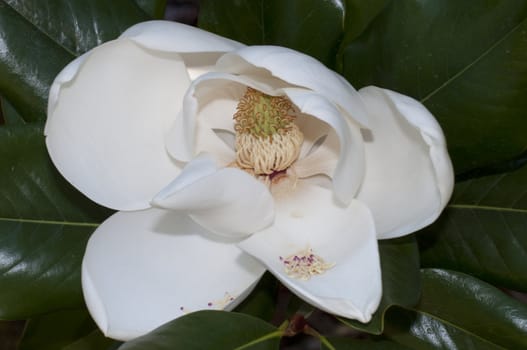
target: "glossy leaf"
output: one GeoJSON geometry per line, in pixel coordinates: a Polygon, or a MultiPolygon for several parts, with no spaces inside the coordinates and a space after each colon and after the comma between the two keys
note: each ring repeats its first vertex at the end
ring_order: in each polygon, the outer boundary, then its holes
{"type": "Polygon", "coordinates": [[[12,102],[17,111],[28,121],[44,120],[49,87],[56,75],[74,56],[51,40],[5,2],[0,0],[0,53],[0,93],[12,102]],[[19,33],[24,33],[25,41],[19,33]]]}
{"type": "Polygon", "coordinates": [[[423,312],[413,311],[394,307],[387,312],[386,321],[385,335],[393,341],[412,349],[426,350],[441,349],[478,350],[503,350],[503,348],[481,338],[455,325],[423,312]]]}
{"type": "Polygon", "coordinates": [[[125,343],[118,350],[139,350],[148,349],[152,350],[193,349],[212,349],[219,350],[246,349],[277,350],[282,332],[273,326],[259,319],[246,315],[232,312],[212,311],[201,311],[199,312],[191,313],[168,323],[154,330],[146,335],[125,343]]]}
{"type": "MultiPolygon", "coordinates": [[[[423,287],[421,300],[415,311],[419,314],[412,316],[415,320],[409,320],[411,335],[433,344],[437,348],[480,349],[502,347],[508,349],[524,349],[527,345],[527,306],[508,296],[496,288],[471,276],[452,271],[435,269],[425,269],[422,273],[422,283],[423,287]],[[469,340],[478,346],[467,346],[469,340]]],[[[395,339],[399,336],[408,337],[403,330],[402,336],[388,327],[387,333],[395,339]]],[[[402,324],[401,319],[389,321],[390,326],[398,327],[402,324]]]]}
{"type": "Polygon", "coordinates": [[[164,12],[166,7],[167,1],[168,0],[135,0],[135,1],[140,8],[152,18],[157,19],[162,19],[164,16],[164,12]]]}
{"type": "Polygon", "coordinates": [[[94,227],[73,225],[53,224],[0,220],[0,286],[0,319],[21,319],[51,311],[63,308],[79,307],[83,305],[80,281],[80,267],[86,243],[94,227]]]}
{"type": "Polygon", "coordinates": [[[95,330],[90,333],[82,338],[66,346],[62,350],[117,350],[122,343],[109,338],[106,338],[100,330],[95,330]]]}
{"type": "Polygon", "coordinates": [[[37,317],[29,320],[24,331],[24,335],[19,345],[18,350],[54,350],[59,349],[85,336],[97,328],[86,310],[82,309],[74,309],[72,310],[66,310],[37,317]]]}
{"type": "Polygon", "coordinates": [[[419,254],[417,244],[414,236],[407,236],[401,238],[379,241],[379,250],[381,261],[383,292],[381,303],[377,311],[370,322],[366,324],[361,323],[357,321],[340,318],[341,321],[354,328],[368,333],[377,334],[381,334],[384,327],[384,316],[387,310],[392,306],[396,305],[406,307],[413,307],[419,301],[420,290],[419,254]]]}
{"type": "Polygon", "coordinates": [[[340,48],[344,48],[360,35],[369,27],[372,22],[382,11],[388,4],[391,0],[372,0],[368,1],[354,0],[345,0],[345,7],[344,37],[340,48]]]}
{"type": "Polygon", "coordinates": [[[278,282],[268,271],[262,278],[252,292],[240,305],[236,307],[235,311],[241,313],[247,314],[261,319],[267,321],[271,321],[276,310],[277,304],[277,296],[279,287],[278,282]]]}
{"type": "Polygon", "coordinates": [[[110,1],[100,0],[85,1],[81,0],[61,1],[18,0],[0,0],[0,73],[0,93],[9,99],[18,112],[28,121],[44,120],[49,88],[56,74],[73,58],[98,44],[116,37],[125,29],[133,24],[150,18],[133,1],[121,0],[110,1]]]}
{"type": "Polygon", "coordinates": [[[358,87],[372,84],[395,90],[421,100],[439,120],[446,134],[450,151],[457,174],[518,156],[527,146],[525,135],[527,124],[524,112],[527,108],[527,3],[523,1],[505,0],[478,2],[450,0],[440,1],[392,0],[363,34],[343,49],[343,70],[345,77],[358,87]]]}
{"type": "Polygon", "coordinates": [[[67,184],[56,171],[48,158],[40,125],[27,125],[0,128],[0,176],[2,183],[0,190],[0,286],[0,318],[9,319],[19,319],[65,307],[77,307],[83,305],[80,282],[80,264],[88,237],[102,219],[108,215],[109,211],[94,204],[67,184]]]}
{"type": "MultiPolygon", "coordinates": [[[[2,117],[3,123],[10,126],[17,125],[21,125],[26,124],[24,120],[17,112],[8,100],[0,97],[0,114],[2,117]]],[[[0,125],[3,125],[1,121],[0,125]]]]}
{"type": "Polygon", "coordinates": [[[276,45],[289,47],[308,54],[318,59],[329,67],[335,67],[335,58],[342,35],[342,25],[344,13],[344,7],[341,1],[299,0],[284,1],[280,0],[227,0],[223,1],[201,0],[198,25],[204,29],[249,45],[276,45]]]}
{"type": "Polygon", "coordinates": [[[100,207],[82,195],[64,180],[52,164],[46,149],[41,125],[29,125],[25,126],[6,127],[0,128],[0,176],[2,183],[0,190],[0,221],[13,221],[17,222],[34,221],[61,224],[87,223],[92,224],[98,224],[111,214],[110,210],[100,207]]]}
{"type": "Polygon", "coordinates": [[[500,286],[521,291],[527,291],[527,222],[527,165],[513,172],[495,175],[465,181],[457,184],[450,204],[440,219],[429,227],[421,231],[418,235],[422,258],[422,266],[427,267],[437,267],[465,272],[500,286]]]}
{"type": "Polygon", "coordinates": [[[154,8],[161,5],[159,1],[145,1],[115,0],[111,1],[95,0],[46,1],[34,0],[2,0],[6,5],[14,10],[29,24],[35,27],[52,41],[73,55],[77,56],[106,41],[116,38],[119,34],[132,25],[140,21],[148,20],[149,18],[142,8],[154,8]]]}
{"type": "Polygon", "coordinates": [[[411,348],[405,346],[388,339],[371,339],[367,338],[365,339],[357,338],[335,337],[331,337],[327,340],[338,350],[406,350],[411,348]]]}

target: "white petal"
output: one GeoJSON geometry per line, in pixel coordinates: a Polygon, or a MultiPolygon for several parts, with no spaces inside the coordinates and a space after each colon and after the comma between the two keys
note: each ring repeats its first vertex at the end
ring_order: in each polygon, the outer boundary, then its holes
{"type": "Polygon", "coordinates": [[[187,217],[156,209],[135,212],[120,212],[112,216],[99,227],[89,240],[82,267],[82,279],[83,291],[88,308],[93,318],[106,336],[121,340],[126,340],[142,335],[171,320],[190,312],[205,309],[232,309],[247,296],[265,270],[257,261],[242,252],[231,242],[209,237],[206,232],[187,217]]]}
{"type": "Polygon", "coordinates": [[[227,53],[218,60],[217,68],[222,71],[238,74],[256,74],[255,67],[267,70],[275,77],[279,78],[291,84],[310,89],[320,94],[341,107],[344,112],[349,114],[351,118],[364,126],[368,125],[367,113],[358,93],[347,81],[336,73],[330,70],[317,60],[307,55],[287,48],[275,46],[252,46],[242,48],[234,52],[227,53]]]}
{"type": "Polygon", "coordinates": [[[47,135],[47,129],[49,124],[49,119],[53,117],[53,113],[52,113],[55,109],[56,104],[58,100],[61,87],[63,84],[67,83],[73,79],[86,58],[90,55],[90,52],[87,52],[82,55],[78,57],[71,62],[65,67],[62,70],[56,77],[53,82],[50,88],[47,110],[48,122],[44,131],[47,135]]]}
{"type": "Polygon", "coordinates": [[[274,204],[271,194],[266,186],[242,170],[231,168],[217,168],[211,157],[202,155],[188,164],[183,170],[180,176],[158,194],[153,201],[154,205],[188,214],[196,222],[207,229],[218,234],[231,237],[243,237],[260,230],[271,224],[274,218],[274,204]]]}
{"type": "Polygon", "coordinates": [[[373,219],[367,207],[355,200],[347,207],[341,207],[333,201],[331,191],[315,186],[308,186],[301,182],[294,195],[276,202],[276,222],[270,227],[239,243],[241,248],[261,261],[285,285],[305,301],[333,314],[368,322],[378,306],[382,292],[380,265],[373,219]],[[285,272],[283,259],[306,249],[311,248],[313,253],[323,258],[326,263],[335,263],[334,267],[321,274],[312,276],[308,281],[289,277],[285,272]]]}
{"type": "Polygon", "coordinates": [[[64,76],[72,79],[66,83],[62,83],[56,93],[58,98],[50,112],[46,126],[47,146],[52,159],[62,175],[83,193],[98,203],[115,209],[130,210],[148,208],[150,198],[179,173],[179,169],[165,152],[164,135],[180,108],[184,93],[189,83],[185,67],[178,54],[160,53],[145,50],[127,39],[107,43],[93,50],[81,62],[67,67],[64,76]],[[72,77],[74,70],[78,70],[76,76],[72,77]]]}
{"type": "Polygon", "coordinates": [[[189,161],[198,154],[204,152],[214,154],[219,161],[224,162],[229,159],[228,163],[234,160],[234,152],[214,133],[213,129],[233,131],[233,116],[239,101],[249,86],[270,95],[281,94],[282,83],[275,79],[256,79],[246,76],[238,76],[222,73],[212,72],[199,77],[191,84],[184,99],[182,112],[178,117],[167,138],[167,149],[174,158],[183,161],[189,161]]]}
{"type": "Polygon", "coordinates": [[[229,52],[245,46],[240,43],[197,28],[196,27],[170,21],[155,20],[139,23],[129,28],[122,33],[120,37],[130,38],[136,42],[147,48],[169,52],[178,53],[215,52],[229,52]]]}
{"type": "Polygon", "coordinates": [[[357,198],[366,203],[373,211],[379,238],[392,238],[413,232],[429,224],[435,220],[446,205],[452,192],[454,180],[452,166],[446,148],[445,139],[438,123],[422,104],[411,98],[391,91],[374,87],[368,87],[360,90],[371,117],[370,132],[365,134],[366,170],[364,181],[357,198]]]}
{"type": "Polygon", "coordinates": [[[187,67],[190,78],[193,80],[205,73],[213,70],[215,64],[218,59],[223,53],[235,50],[245,46],[240,43],[197,28],[196,27],[169,21],[156,20],[154,21],[142,22],[131,27],[121,34],[121,38],[126,37],[147,48],[167,52],[180,53],[187,67]]]}
{"type": "MultiPolygon", "coordinates": [[[[296,106],[304,113],[323,121],[332,127],[337,134],[340,146],[337,165],[333,172],[332,177],[336,197],[341,201],[346,204],[350,203],[360,186],[364,175],[364,148],[359,126],[352,121],[348,120],[337,110],[331,102],[321,95],[305,89],[287,88],[282,90],[296,106]]],[[[328,149],[327,155],[332,154],[328,149]]],[[[302,165],[301,159],[298,166],[302,165]]],[[[312,155],[316,157],[316,151],[312,155]]]]}

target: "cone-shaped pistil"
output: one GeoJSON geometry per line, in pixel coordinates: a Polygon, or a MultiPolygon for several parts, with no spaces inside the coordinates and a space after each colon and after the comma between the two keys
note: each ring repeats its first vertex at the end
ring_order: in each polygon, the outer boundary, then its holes
{"type": "Polygon", "coordinates": [[[303,134],[295,123],[295,110],[290,100],[283,96],[270,96],[249,87],[239,102],[234,116],[236,137],[236,163],[240,168],[250,170],[258,175],[267,175],[287,169],[298,157],[303,140],[303,134]]]}

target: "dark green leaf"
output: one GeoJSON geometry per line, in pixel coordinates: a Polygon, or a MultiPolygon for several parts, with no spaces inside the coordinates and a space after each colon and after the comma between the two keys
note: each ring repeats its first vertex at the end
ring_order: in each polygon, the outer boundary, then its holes
{"type": "Polygon", "coordinates": [[[80,266],[87,241],[94,228],[89,226],[32,223],[26,222],[0,220],[0,319],[20,319],[63,308],[79,307],[83,305],[80,280],[80,266]]]}
{"type": "Polygon", "coordinates": [[[525,134],[527,123],[525,112],[527,108],[527,2],[511,0],[482,1],[476,2],[452,0],[439,1],[391,0],[389,4],[362,35],[343,49],[344,75],[358,87],[372,84],[402,92],[421,100],[439,120],[446,133],[450,151],[457,173],[514,158],[524,151],[527,145],[525,134]]]}
{"type": "Polygon", "coordinates": [[[40,31],[12,8],[5,1],[0,0],[0,47],[3,47],[0,51],[0,93],[11,101],[19,113],[28,121],[43,120],[45,116],[45,112],[49,88],[55,76],[74,56],[49,38],[46,34],[40,31]]]}
{"type": "Polygon", "coordinates": [[[219,350],[246,349],[277,350],[282,332],[273,326],[261,320],[248,315],[231,312],[213,311],[201,311],[192,313],[163,325],[146,335],[127,342],[118,349],[123,350],[159,350],[186,349],[190,350],[210,349],[219,350]]]}
{"type": "Polygon", "coordinates": [[[2,181],[0,194],[0,318],[11,319],[20,319],[62,308],[83,306],[80,282],[80,264],[88,237],[102,219],[108,215],[109,211],[96,205],[76,191],[56,172],[47,155],[41,126],[35,125],[0,128],[0,177],[2,181]]]}
{"type": "Polygon", "coordinates": [[[384,327],[384,315],[388,308],[394,305],[406,307],[413,307],[419,301],[420,290],[419,253],[415,237],[413,235],[395,239],[379,241],[379,250],[381,261],[382,278],[383,288],[383,294],[380,306],[370,322],[366,324],[354,320],[340,319],[346,324],[356,329],[373,334],[381,334],[384,327]]]}
{"type": "MultiPolygon", "coordinates": [[[[52,41],[75,56],[79,55],[104,42],[115,38],[126,29],[137,22],[148,20],[150,18],[140,8],[162,8],[162,1],[146,0],[114,0],[110,1],[100,0],[62,0],[54,1],[28,0],[2,0],[6,5],[15,11],[29,24],[36,27],[38,31],[45,35],[52,41]]],[[[25,36],[19,35],[19,40],[25,36]]]]}
{"type": "Polygon", "coordinates": [[[157,19],[161,19],[164,17],[165,7],[166,9],[167,0],[135,0],[135,1],[140,8],[152,18],[157,19]]]}
{"type": "Polygon", "coordinates": [[[360,339],[354,338],[336,337],[332,337],[327,340],[338,350],[405,350],[410,349],[403,345],[397,343],[391,340],[385,339],[360,339]]]}
{"type": "Polygon", "coordinates": [[[66,310],[37,317],[29,320],[25,329],[23,337],[19,345],[18,350],[53,350],[60,349],[64,346],[73,342],[87,335],[97,328],[93,322],[87,311],[83,309],[74,309],[72,310],[66,310]]]}
{"type": "MultiPolygon", "coordinates": [[[[20,116],[8,100],[0,96],[0,114],[3,118],[4,123],[9,126],[20,125],[26,124],[25,123],[24,119],[20,116]]],[[[2,125],[1,121],[0,125],[2,125]]]]}
{"type": "Polygon", "coordinates": [[[49,159],[45,145],[42,126],[38,125],[21,126],[0,128],[0,176],[2,183],[0,190],[0,221],[36,221],[55,222],[59,224],[84,223],[98,224],[112,212],[97,205],[78,192],[62,178],[49,159]]]}
{"type": "Polygon", "coordinates": [[[490,176],[464,181],[456,185],[451,203],[438,221],[418,234],[422,258],[422,266],[427,267],[435,267],[451,269],[468,273],[495,284],[515,290],[527,291],[527,214],[527,165],[514,172],[490,176]]]}
{"type": "Polygon", "coordinates": [[[279,0],[226,0],[221,2],[212,0],[201,0],[200,5],[200,10],[198,23],[201,28],[244,43],[250,45],[264,44],[285,46],[311,55],[330,67],[334,67],[338,45],[341,39],[344,8],[340,1],[296,0],[283,1],[279,0]]]}
{"type": "Polygon", "coordinates": [[[368,1],[356,0],[345,0],[345,7],[344,38],[341,47],[344,48],[361,34],[388,4],[390,0],[372,0],[368,1]]]}
{"type": "MultiPolygon", "coordinates": [[[[473,277],[458,272],[435,269],[424,269],[422,273],[422,294],[420,303],[415,309],[418,313],[415,320],[411,321],[410,331],[412,335],[436,345],[443,344],[443,348],[476,349],[503,347],[509,349],[522,349],[527,347],[527,306],[512,298],[492,286],[473,277]],[[472,342],[479,341],[480,345],[470,347],[464,342],[469,340],[472,342]]],[[[387,333],[395,339],[399,336],[408,337],[407,333],[399,334],[387,326],[387,333]]],[[[399,327],[402,323],[400,318],[394,322],[390,321],[391,326],[399,327]]]]}
{"type": "Polygon", "coordinates": [[[271,321],[274,314],[277,302],[278,282],[268,271],[262,278],[258,284],[248,297],[234,310],[238,312],[251,315],[266,321],[271,321]]]}
{"type": "Polygon", "coordinates": [[[503,350],[503,348],[489,342],[455,325],[423,312],[412,311],[394,307],[387,312],[385,334],[394,341],[412,349],[423,350],[443,349],[476,350],[503,350]]]}
{"type": "Polygon", "coordinates": [[[73,343],[66,346],[61,350],[116,350],[123,343],[105,337],[100,330],[95,330],[89,334],[73,343]]]}
{"type": "Polygon", "coordinates": [[[9,99],[18,112],[28,121],[44,120],[49,88],[56,74],[70,61],[78,55],[103,42],[115,38],[125,29],[135,23],[148,19],[148,17],[133,1],[121,0],[108,1],[104,0],[71,0],[51,1],[29,0],[0,0],[0,73],[0,93],[9,99]]]}

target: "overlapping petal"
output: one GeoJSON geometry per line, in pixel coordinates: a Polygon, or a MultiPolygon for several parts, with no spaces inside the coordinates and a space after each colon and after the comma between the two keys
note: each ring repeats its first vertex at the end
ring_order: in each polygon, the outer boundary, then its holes
{"type": "Polygon", "coordinates": [[[214,64],[223,53],[235,50],[245,46],[240,43],[191,26],[180,23],[156,20],[140,23],[131,27],[121,34],[120,38],[128,38],[134,41],[143,47],[164,52],[179,53],[187,66],[188,72],[191,79],[195,79],[199,76],[213,69],[214,64]]]}
{"type": "Polygon", "coordinates": [[[153,205],[187,214],[198,224],[212,232],[229,237],[244,237],[265,228],[273,222],[274,216],[274,201],[267,187],[242,170],[231,168],[219,168],[211,157],[206,155],[201,155],[189,163],[177,178],[154,198],[153,205]]]}
{"type": "Polygon", "coordinates": [[[340,206],[334,199],[330,190],[300,182],[294,193],[288,196],[277,199],[275,223],[270,227],[254,235],[238,244],[242,249],[260,260],[282,283],[307,302],[333,314],[368,322],[379,304],[382,292],[380,265],[373,219],[367,207],[355,199],[349,206],[340,206]],[[285,271],[284,260],[291,255],[300,253],[308,249],[328,263],[335,263],[334,267],[319,275],[315,275],[306,281],[288,276],[285,271]]]}
{"type": "Polygon", "coordinates": [[[413,232],[433,222],[438,216],[447,203],[453,188],[453,175],[452,166],[446,150],[445,140],[441,130],[434,118],[423,105],[409,97],[387,90],[375,87],[367,87],[359,91],[367,107],[370,117],[370,131],[365,133],[366,171],[363,183],[357,198],[366,203],[373,213],[379,238],[392,238],[413,232]]]}
{"type": "Polygon", "coordinates": [[[101,329],[110,337],[124,340],[139,336],[176,317],[201,309],[233,309],[251,290],[266,267],[298,296],[327,312],[368,322],[379,304],[382,290],[377,238],[390,238],[413,232],[435,220],[448,201],[453,185],[452,168],[441,129],[430,113],[419,102],[394,92],[369,86],[357,92],[346,80],[310,57],[289,49],[272,46],[249,47],[187,25],[153,20],[127,29],[118,40],[104,44],[74,60],[58,75],[51,89],[45,133],[50,156],[61,173],[77,188],[100,205],[130,211],[117,213],[101,225],[90,240],[83,263],[82,284],[88,308],[101,329]],[[248,86],[269,95],[286,95],[299,110],[295,121],[306,137],[298,159],[287,172],[269,180],[266,186],[242,170],[229,167],[235,159],[233,114],[248,86]],[[289,257],[310,251],[323,263],[322,273],[303,280],[288,275],[285,263],[289,257]],[[153,205],[164,209],[142,210],[153,205]]]}
{"type": "Polygon", "coordinates": [[[45,131],[48,150],[55,165],[70,182],[94,201],[107,207],[124,210],[146,209],[153,195],[176,176],[180,170],[165,151],[163,137],[181,106],[181,100],[190,82],[183,62],[177,54],[161,53],[145,50],[129,40],[118,40],[101,45],[84,58],[72,80],[62,84],[58,93],[59,98],[48,118],[45,131]]]}
{"type": "Polygon", "coordinates": [[[359,126],[352,121],[348,121],[326,98],[319,94],[305,89],[286,88],[282,90],[298,108],[303,112],[323,121],[332,127],[338,137],[339,142],[338,159],[335,169],[331,173],[335,196],[344,204],[349,204],[356,193],[362,182],[364,174],[364,148],[359,126]]]}
{"type": "Polygon", "coordinates": [[[348,116],[363,126],[368,126],[368,116],[361,98],[355,89],[342,77],[327,68],[317,60],[309,56],[287,48],[275,46],[250,46],[222,55],[217,64],[217,69],[234,74],[253,76],[260,76],[270,74],[292,85],[305,88],[320,94],[340,107],[340,111],[348,116]]]}
{"type": "Polygon", "coordinates": [[[117,213],[104,222],[90,238],[82,265],[82,280],[84,296],[90,313],[104,334],[115,339],[126,340],[142,335],[166,322],[190,312],[205,309],[232,309],[248,295],[265,270],[262,265],[235,246],[235,241],[210,236],[208,232],[184,215],[176,215],[172,212],[158,209],[149,209],[142,211],[117,213]]]}

